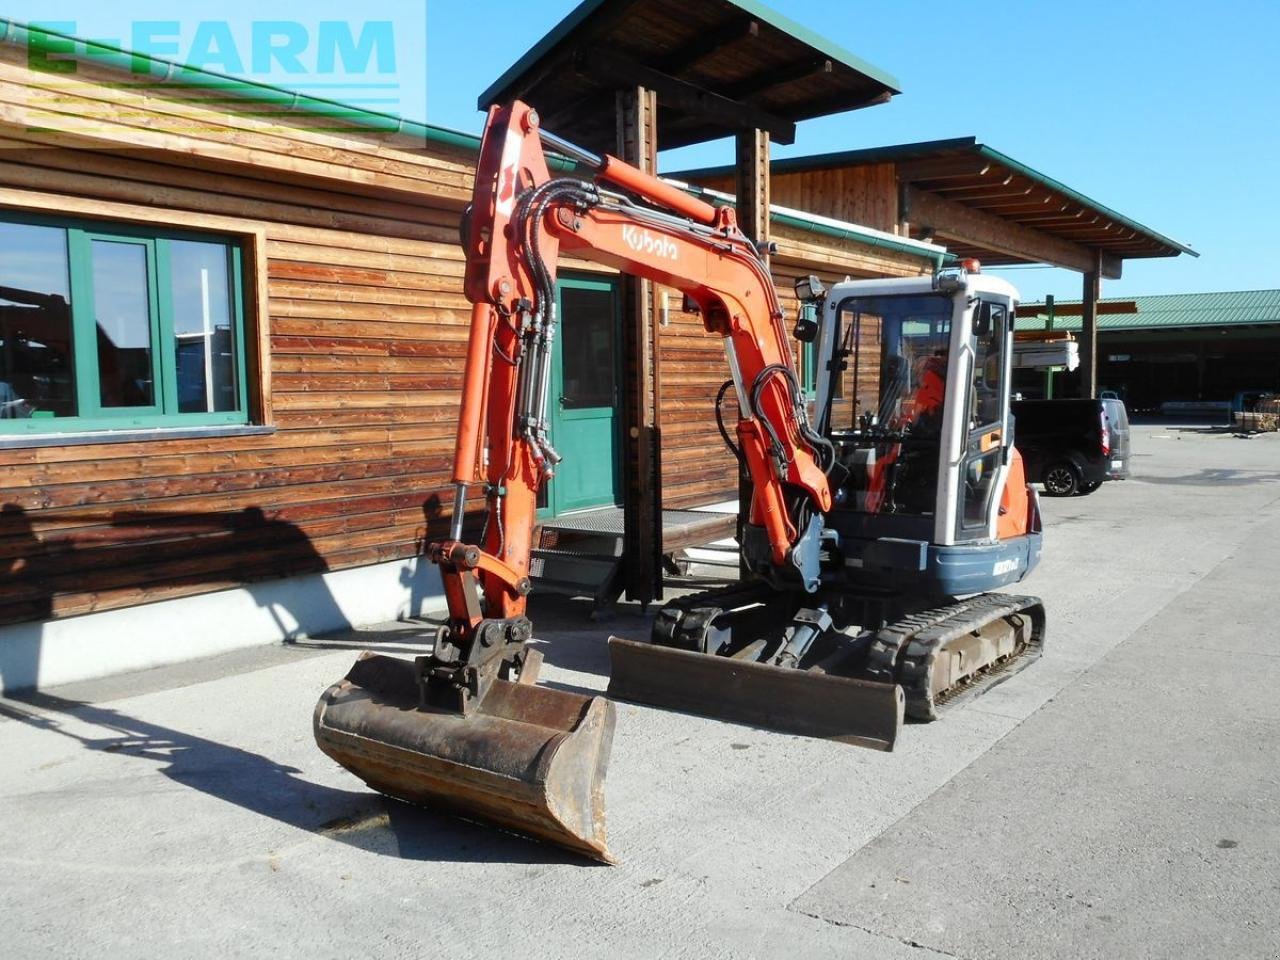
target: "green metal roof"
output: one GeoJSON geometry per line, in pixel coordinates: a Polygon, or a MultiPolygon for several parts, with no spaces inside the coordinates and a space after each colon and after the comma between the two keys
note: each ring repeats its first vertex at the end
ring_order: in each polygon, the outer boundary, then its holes
{"type": "MultiPolygon", "coordinates": [[[[1098,302],[1132,301],[1137,307],[1137,312],[1130,314],[1103,314],[1098,317],[1099,330],[1144,329],[1280,324],[1280,290],[1258,290],[1208,293],[1158,295],[1124,298],[1106,298],[1098,302]]],[[[1047,327],[1047,317],[1043,304],[1020,305],[1016,327],[1020,330],[1039,330],[1047,327]]],[[[1055,316],[1053,329],[1076,331],[1081,329],[1081,316],[1055,316]]],[[[1059,307],[1070,303],[1078,308],[1080,301],[1056,301],[1059,307]]]]}
{"type": "MultiPolygon", "coordinates": [[[[1110,223],[1141,234],[1147,243],[1163,249],[1156,255],[1175,256],[1180,253],[1199,256],[1190,246],[1174,240],[1100,203],[1055,179],[971,137],[965,137],[876,147],[773,160],[770,169],[775,174],[801,173],[881,163],[895,163],[926,159],[939,160],[979,158],[1032,182],[1038,189],[1051,192],[1110,223]]],[[[733,166],[717,166],[670,173],[674,178],[696,182],[732,175],[733,166]]],[[[1006,188],[998,178],[990,181],[990,193],[998,195],[1006,188]]],[[[984,200],[975,189],[974,196],[963,202],[981,209],[984,200]]],[[[1117,249],[1116,253],[1121,256],[1153,255],[1117,249]]],[[[1076,236],[1081,244],[1090,244],[1091,238],[1076,236]]],[[[1100,234],[1100,241],[1108,242],[1105,235],[1100,234]]],[[[1045,227],[1046,232],[1053,232],[1053,227],[1045,227]]],[[[1018,217],[1007,217],[1014,223],[1018,217]]],[[[920,185],[929,190],[927,182],[920,185]]]]}
{"type": "Polygon", "coordinates": [[[279,107],[281,119],[289,116],[342,122],[341,132],[365,131],[404,136],[468,150],[479,150],[479,137],[444,127],[406,119],[394,114],[368,110],[333,100],[309,96],[284,88],[247,80],[86,39],[43,27],[32,28],[22,22],[0,18],[0,38],[21,47],[54,55],[62,61],[69,57],[61,43],[74,41],[82,58],[95,64],[131,73],[140,86],[156,77],[162,78],[159,85],[213,91],[250,103],[279,107]],[[140,69],[141,65],[148,67],[145,74],[140,69]]]}
{"type": "MultiPolygon", "coordinates": [[[[744,13],[767,23],[777,29],[805,43],[829,57],[863,74],[896,92],[901,92],[899,81],[893,76],[858,57],[822,36],[755,0],[726,0],[744,13]]],[[[544,36],[480,95],[477,104],[479,109],[484,110],[502,98],[507,89],[578,27],[607,5],[616,4],[619,0],[584,0],[544,36]]]]}

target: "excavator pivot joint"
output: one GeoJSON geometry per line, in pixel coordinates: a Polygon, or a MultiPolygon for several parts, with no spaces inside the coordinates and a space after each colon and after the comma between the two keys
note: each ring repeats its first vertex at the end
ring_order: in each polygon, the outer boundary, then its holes
{"type": "Polygon", "coordinates": [[[469,642],[455,643],[452,638],[464,632],[442,627],[433,653],[415,658],[415,671],[420,706],[451,710],[469,717],[482,701],[496,679],[509,679],[519,674],[526,660],[525,645],[531,636],[532,628],[528,619],[524,616],[505,619],[485,619],[475,626],[469,642]]]}

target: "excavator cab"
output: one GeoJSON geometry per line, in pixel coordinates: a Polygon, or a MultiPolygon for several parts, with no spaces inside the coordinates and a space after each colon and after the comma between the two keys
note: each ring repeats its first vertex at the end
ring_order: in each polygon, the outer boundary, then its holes
{"type": "Polygon", "coordinates": [[[941,596],[975,593],[1014,584],[1034,568],[1040,557],[1041,537],[1037,496],[1028,488],[1013,438],[1009,385],[1016,290],[1000,279],[961,269],[931,277],[837,283],[825,299],[819,340],[818,427],[835,445],[848,476],[835,495],[836,506],[826,520],[839,539],[841,555],[860,583],[941,596]]]}

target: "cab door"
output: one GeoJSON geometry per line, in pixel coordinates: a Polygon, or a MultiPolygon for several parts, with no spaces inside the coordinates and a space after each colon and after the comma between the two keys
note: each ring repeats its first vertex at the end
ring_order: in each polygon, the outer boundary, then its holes
{"type": "Polygon", "coordinates": [[[960,467],[958,506],[955,533],[957,542],[987,539],[993,535],[1007,458],[1006,453],[1013,442],[1008,430],[1009,418],[1010,321],[1011,311],[1006,303],[984,299],[975,306],[972,340],[974,361],[968,393],[963,451],[960,467]]]}

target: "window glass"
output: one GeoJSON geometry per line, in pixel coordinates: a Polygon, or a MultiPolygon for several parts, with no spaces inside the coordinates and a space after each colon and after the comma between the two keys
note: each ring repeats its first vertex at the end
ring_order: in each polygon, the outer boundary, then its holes
{"type": "Polygon", "coordinates": [[[817,349],[817,342],[802,342],[798,344],[799,351],[800,380],[806,397],[812,397],[816,394],[817,382],[817,365],[816,361],[817,349]]]}
{"type": "Polygon", "coordinates": [[[963,527],[985,526],[989,519],[989,505],[994,483],[1000,469],[1002,452],[1001,448],[997,447],[986,454],[970,458],[966,463],[962,477],[964,485],[963,494],[963,512],[962,523],[963,527]]]}
{"type": "Polygon", "coordinates": [[[974,326],[974,367],[969,400],[970,410],[969,450],[962,477],[964,485],[961,525],[968,528],[986,526],[989,521],[995,480],[998,475],[1003,454],[1003,444],[1000,439],[991,440],[1001,424],[1007,312],[1003,305],[982,300],[976,308],[974,326]]]}
{"type": "Polygon", "coordinates": [[[845,491],[855,509],[873,513],[901,513],[925,516],[934,514],[944,406],[948,376],[952,301],[939,293],[850,298],[840,305],[841,357],[851,358],[856,402],[852,429],[834,434],[851,473],[845,491]]]}
{"type": "Polygon", "coordinates": [[[69,270],[66,230],[58,227],[0,222],[0,420],[73,416],[77,415],[69,270]]]}
{"type": "Polygon", "coordinates": [[[173,315],[174,343],[178,406],[181,412],[210,412],[231,411],[237,409],[234,315],[232,307],[227,247],[223,244],[187,241],[172,241],[169,250],[169,260],[173,315]]]}
{"type": "Polygon", "coordinates": [[[942,298],[920,296],[914,297],[882,298],[884,306],[892,308],[880,315],[882,326],[882,349],[878,404],[876,416],[878,424],[935,434],[939,432],[947,377],[950,340],[950,303],[942,298]]]}
{"type": "MultiPolygon", "coordinates": [[[[797,345],[800,370],[800,381],[806,396],[812,398],[816,393],[818,377],[817,350],[818,337],[811,341],[798,341],[797,345]]],[[[816,305],[811,303],[800,304],[799,313],[800,318],[810,321],[818,320],[816,305]]]]}
{"type": "Polygon", "coordinates": [[[1001,420],[1001,403],[1003,387],[1005,324],[1005,308],[1001,305],[983,301],[977,308],[981,333],[975,336],[975,354],[971,417],[973,424],[979,426],[997,423],[1001,420]]]}
{"type": "Polygon", "coordinates": [[[247,423],[244,339],[239,245],[231,238],[168,236],[129,225],[13,215],[13,221],[0,218],[0,435],[168,426],[176,419],[186,426],[247,423]]]}
{"type": "Polygon", "coordinates": [[[153,346],[146,245],[138,243],[92,240],[91,249],[94,314],[97,330],[100,399],[103,408],[154,406],[153,346]]]}
{"type": "Polygon", "coordinates": [[[563,352],[563,386],[562,407],[567,410],[590,408],[613,407],[615,403],[616,356],[615,333],[616,324],[613,291],[571,287],[561,289],[561,348],[563,352]]]}

